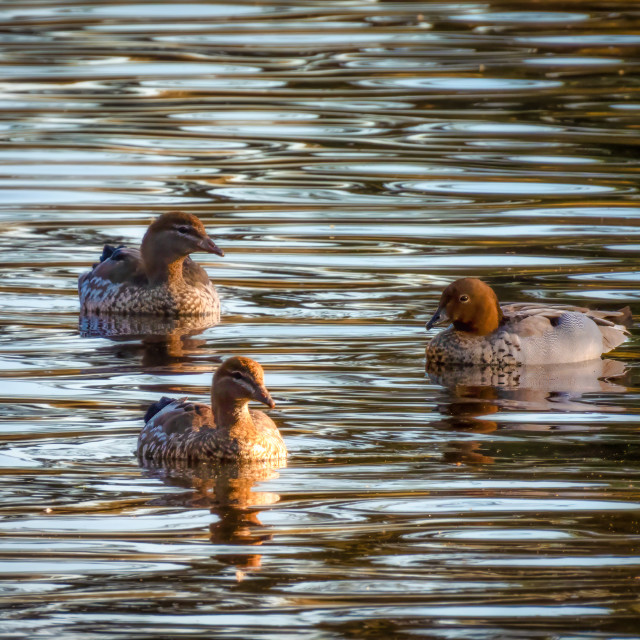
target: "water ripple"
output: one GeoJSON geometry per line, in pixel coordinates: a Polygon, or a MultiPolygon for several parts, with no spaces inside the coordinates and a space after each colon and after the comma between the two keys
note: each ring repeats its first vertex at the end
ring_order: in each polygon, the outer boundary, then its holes
{"type": "Polygon", "coordinates": [[[637,96],[635,75],[639,20],[627,3],[519,6],[512,2],[272,2],[23,2],[3,3],[0,169],[1,206],[0,413],[0,597],[4,634],[25,637],[150,637],[352,638],[636,637],[640,433],[636,331],[611,357],[575,368],[553,367],[501,379],[484,370],[424,372],[425,323],[452,279],[474,275],[490,281],[500,299],[638,309],[637,96]],[[255,474],[220,469],[165,470],[141,468],[133,452],[145,409],[164,394],[208,402],[212,371],[231,353],[259,359],[278,407],[271,412],[290,448],[288,466],[255,474]],[[217,327],[190,322],[78,317],[77,277],[99,259],[104,243],[137,245],[153,217],[172,208],[194,212],[225,251],[224,259],[195,255],[221,291],[223,318],[217,327]]]}

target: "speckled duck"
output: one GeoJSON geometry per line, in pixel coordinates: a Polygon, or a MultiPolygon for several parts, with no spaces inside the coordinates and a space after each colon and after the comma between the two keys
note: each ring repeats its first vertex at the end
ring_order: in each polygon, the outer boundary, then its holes
{"type": "Polygon", "coordinates": [[[474,278],[463,278],[449,285],[442,294],[438,309],[426,326],[428,330],[437,325],[451,323],[450,327],[436,335],[426,347],[427,366],[455,364],[486,365],[502,367],[517,365],[547,365],[582,362],[597,358],[626,341],[628,330],[617,322],[627,322],[631,316],[628,307],[619,311],[596,311],[581,307],[530,303],[514,303],[500,306],[496,294],[486,283],[474,278]]]}
{"type": "Polygon", "coordinates": [[[248,409],[248,401],[255,400],[273,408],[275,404],[265,386],[263,368],[256,362],[248,358],[236,356],[228,359],[218,368],[213,377],[211,392],[211,406],[182,399],[173,399],[164,397],[149,408],[145,416],[145,424],[138,438],[137,454],[140,458],[163,464],[186,462],[195,463],[205,461],[277,461],[286,459],[287,453],[285,444],[274,422],[264,412],[248,409]]]}
{"type": "Polygon", "coordinates": [[[170,212],[160,216],[149,226],[139,249],[105,245],[100,261],[90,271],[80,275],[78,286],[82,312],[92,314],[108,314],[170,316],[206,315],[218,322],[220,313],[219,297],[205,270],[188,257],[190,253],[200,251],[224,256],[223,252],[209,237],[201,221],[194,215],[181,212],[170,212]]]}

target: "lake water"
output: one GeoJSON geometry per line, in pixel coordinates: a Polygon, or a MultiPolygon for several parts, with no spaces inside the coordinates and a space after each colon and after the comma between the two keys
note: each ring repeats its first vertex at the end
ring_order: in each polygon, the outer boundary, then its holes
{"type": "Polygon", "coordinates": [[[633,338],[600,364],[535,372],[516,383],[497,386],[491,376],[424,376],[425,326],[445,285],[460,276],[479,275],[494,285],[501,299],[575,303],[639,311],[640,194],[638,185],[640,12],[634,2],[418,2],[314,1],[208,3],[3,1],[0,70],[0,231],[2,307],[0,313],[0,531],[2,632],[4,638],[282,638],[591,639],[640,637],[640,411],[638,341],[633,338]],[[221,325],[174,327],[165,339],[115,336],[119,328],[78,323],[77,276],[98,259],[103,242],[137,244],[152,217],[175,208],[198,214],[227,256],[197,255],[224,297],[221,325]],[[291,453],[287,468],[163,472],[140,467],[133,451],[147,405],[165,393],[206,400],[213,369],[231,353],[259,359],[278,407],[269,414],[279,423],[291,453]]]}

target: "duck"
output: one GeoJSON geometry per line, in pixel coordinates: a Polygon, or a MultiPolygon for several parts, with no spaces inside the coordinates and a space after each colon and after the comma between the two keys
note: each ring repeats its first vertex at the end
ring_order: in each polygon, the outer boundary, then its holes
{"type": "Polygon", "coordinates": [[[201,251],[224,257],[223,252],[209,237],[203,224],[195,215],[178,211],[173,211],[161,215],[150,224],[143,238],[140,248],[115,247],[105,244],[99,263],[93,265],[91,270],[80,275],[78,285],[81,308],[83,313],[91,314],[146,315],[171,317],[186,316],[212,316],[215,322],[219,321],[220,305],[218,294],[204,269],[189,257],[190,253],[201,251]]]}
{"type": "Polygon", "coordinates": [[[248,357],[234,356],[225,360],[218,368],[213,377],[211,389],[211,406],[183,398],[179,399],[164,397],[149,407],[144,418],[145,424],[139,435],[137,446],[137,456],[143,461],[151,461],[165,465],[213,461],[254,462],[275,462],[286,459],[287,451],[285,443],[276,425],[270,417],[261,411],[249,409],[248,404],[252,399],[274,409],[275,404],[264,383],[264,372],[261,365],[248,357]]]}
{"type": "Polygon", "coordinates": [[[427,329],[450,323],[449,327],[435,336],[426,347],[427,366],[456,364],[467,365],[487,365],[501,367],[525,365],[547,365],[582,362],[594,359],[622,344],[630,334],[627,328],[618,322],[628,323],[632,315],[628,307],[618,311],[597,311],[575,306],[520,303],[500,305],[496,294],[488,284],[476,278],[462,278],[447,286],[441,296],[438,308],[426,325],[427,329]]]}

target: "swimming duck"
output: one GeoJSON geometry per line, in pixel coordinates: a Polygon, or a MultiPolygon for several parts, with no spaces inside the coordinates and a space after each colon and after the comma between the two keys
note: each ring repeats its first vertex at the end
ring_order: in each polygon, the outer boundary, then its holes
{"type": "Polygon", "coordinates": [[[221,255],[225,255],[209,237],[202,222],[194,215],[181,212],[169,212],[160,216],[150,225],[143,238],[140,249],[120,247],[105,246],[100,260],[90,271],[80,275],[78,285],[82,312],[102,314],[183,316],[188,315],[213,315],[215,321],[219,321],[220,307],[218,295],[205,270],[189,258],[189,253],[200,251],[221,255]]]}
{"type": "Polygon", "coordinates": [[[185,460],[191,462],[218,460],[235,461],[272,461],[286,458],[287,453],[285,444],[274,422],[264,412],[248,409],[248,401],[254,400],[273,408],[275,404],[264,384],[264,374],[261,365],[249,358],[236,356],[228,359],[218,368],[213,377],[211,392],[211,406],[182,399],[164,397],[149,408],[145,416],[145,424],[138,438],[137,453],[139,457],[166,464],[185,460]]]}
{"type": "Polygon", "coordinates": [[[458,364],[503,366],[522,365],[541,365],[580,362],[596,358],[625,342],[628,330],[613,320],[626,322],[631,315],[628,307],[619,311],[592,311],[582,307],[528,303],[517,303],[500,306],[496,294],[490,286],[476,278],[463,278],[452,283],[443,292],[436,312],[426,325],[427,329],[447,323],[452,325],[432,339],[426,348],[427,364],[458,364]]]}

